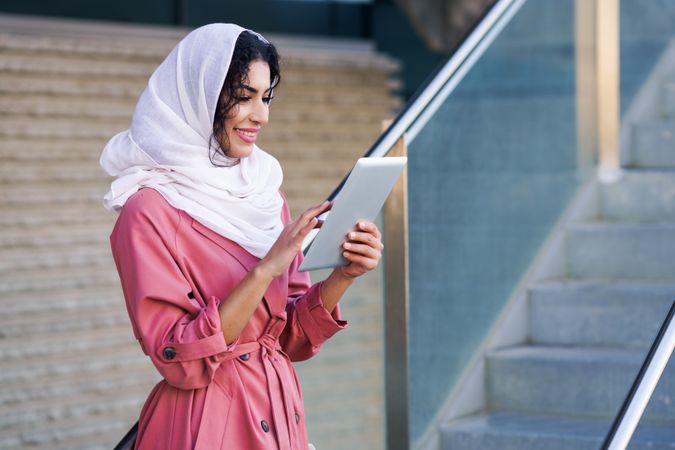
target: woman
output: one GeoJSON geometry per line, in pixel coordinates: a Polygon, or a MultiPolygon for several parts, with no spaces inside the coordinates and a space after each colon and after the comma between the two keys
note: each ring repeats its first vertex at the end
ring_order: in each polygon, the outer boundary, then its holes
{"type": "Polygon", "coordinates": [[[335,269],[326,280],[311,286],[307,274],[296,271],[302,259],[301,241],[318,223],[317,216],[330,208],[328,201],[309,209],[293,222],[288,207],[279,190],[283,176],[278,161],[255,145],[257,135],[269,120],[269,105],[280,77],[276,49],[258,34],[230,24],[212,24],[197,29],[183,39],[153,74],[134,111],[131,128],[111,138],[101,157],[101,165],[116,178],[104,200],[106,207],[121,211],[111,235],[111,245],[135,336],[164,379],[153,388],[140,414],[136,449],[308,449],[302,396],[291,362],[311,358],[328,338],[346,326],[336,303],[353,280],[378,265],[382,248],[379,230],[371,222],[359,223],[344,241],[344,255],[350,264],[335,269]]]}

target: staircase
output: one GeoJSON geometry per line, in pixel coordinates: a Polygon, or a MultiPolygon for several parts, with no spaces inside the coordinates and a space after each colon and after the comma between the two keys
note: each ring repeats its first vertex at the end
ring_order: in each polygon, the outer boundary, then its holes
{"type": "MultiPolygon", "coordinates": [[[[565,229],[564,253],[566,276],[562,279],[542,281],[530,286],[528,296],[528,341],[520,346],[497,349],[487,354],[485,374],[486,407],[483,414],[452,421],[441,428],[442,449],[558,450],[569,449],[598,449],[623,401],[675,296],[675,140],[675,83],[662,82],[660,99],[667,99],[650,115],[632,126],[633,139],[623,178],[615,184],[597,184],[596,212],[586,220],[568,224],[565,229]]],[[[630,445],[630,449],[675,449],[675,362],[671,359],[630,445]]]]}
{"type": "MultiPolygon", "coordinates": [[[[159,376],[134,341],[107,240],[116,217],[100,205],[111,181],[97,165],[104,143],[115,133],[129,127],[132,109],[149,76],[185,31],[103,25],[0,17],[0,256],[0,304],[4,317],[0,331],[0,449],[110,449],[137,419],[141,406],[159,376]]],[[[277,156],[286,170],[284,188],[295,213],[324,198],[381,131],[381,120],[390,117],[399,100],[390,94],[397,65],[362,43],[295,40],[279,37],[278,44],[282,58],[282,81],[261,146],[277,156]]],[[[321,434],[321,424],[311,431],[321,434]]],[[[379,320],[376,308],[371,319],[379,320]]]]}

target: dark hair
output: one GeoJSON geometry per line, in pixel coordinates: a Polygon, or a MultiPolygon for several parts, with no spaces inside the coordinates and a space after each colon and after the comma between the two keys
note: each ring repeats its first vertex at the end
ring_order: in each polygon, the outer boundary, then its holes
{"type": "Polygon", "coordinates": [[[215,112],[212,133],[209,143],[209,156],[211,161],[215,166],[214,157],[216,152],[226,156],[229,149],[229,144],[227,136],[223,129],[225,120],[231,117],[231,113],[238,103],[238,93],[241,84],[245,82],[248,76],[249,65],[254,61],[259,60],[268,63],[270,71],[270,80],[272,91],[280,82],[279,58],[275,47],[255,33],[248,31],[243,31],[239,36],[236,42],[228,71],[221,90],[215,112]],[[211,145],[215,141],[215,150],[211,145]]]}

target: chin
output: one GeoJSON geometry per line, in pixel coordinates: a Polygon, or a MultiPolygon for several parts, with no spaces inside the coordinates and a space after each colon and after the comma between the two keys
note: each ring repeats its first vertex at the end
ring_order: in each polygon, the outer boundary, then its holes
{"type": "Polygon", "coordinates": [[[249,146],[243,147],[230,148],[230,151],[228,152],[228,156],[235,158],[241,159],[250,156],[253,151],[253,145],[249,146]]]}

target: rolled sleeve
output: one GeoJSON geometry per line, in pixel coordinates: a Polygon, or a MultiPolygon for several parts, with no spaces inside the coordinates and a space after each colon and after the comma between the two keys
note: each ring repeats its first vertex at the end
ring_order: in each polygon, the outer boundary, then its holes
{"type": "Polygon", "coordinates": [[[187,318],[177,324],[177,328],[182,328],[180,340],[170,340],[157,349],[157,357],[173,363],[198,360],[214,356],[214,363],[221,360],[236,347],[238,340],[228,345],[225,341],[221,328],[218,308],[220,301],[215,297],[210,297],[206,307],[201,310],[195,318],[187,318]]]}
{"type": "Polygon", "coordinates": [[[321,283],[317,283],[309,288],[304,295],[290,299],[287,306],[288,319],[284,333],[280,340],[284,350],[294,362],[308,359],[318,353],[322,344],[339,331],[347,327],[348,323],[342,319],[337,305],[331,314],[324,306],[320,294],[321,283]]]}
{"type": "Polygon", "coordinates": [[[341,319],[341,315],[339,310],[339,306],[336,306],[332,314],[325,308],[320,294],[322,281],[312,286],[304,298],[296,303],[295,307],[298,317],[299,324],[312,347],[319,347],[327,340],[339,331],[343,329],[347,326],[347,322],[341,319]]]}

